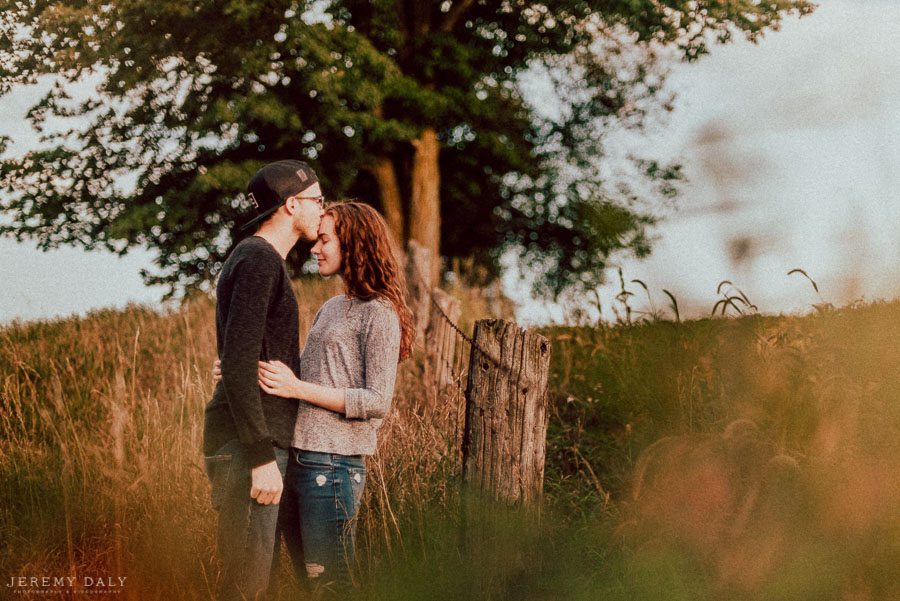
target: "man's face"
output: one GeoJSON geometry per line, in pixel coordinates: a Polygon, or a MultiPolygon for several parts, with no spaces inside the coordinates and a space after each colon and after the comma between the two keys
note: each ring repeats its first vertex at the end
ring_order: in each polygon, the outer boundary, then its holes
{"type": "Polygon", "coordinates": [[[290,198],[288,202],[292,203],[292,214],[295,230],[303,241],[316,241],[320,221],[324,213],[324,200],[319,183],[317,182],[308,188],[290,198]]]}

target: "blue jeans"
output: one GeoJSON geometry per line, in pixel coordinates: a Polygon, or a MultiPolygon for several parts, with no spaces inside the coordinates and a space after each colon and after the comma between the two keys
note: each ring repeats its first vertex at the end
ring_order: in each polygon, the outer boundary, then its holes
{"type": "MultiPolygon", "coordinates": [[[[249,600],[261,598],[268,588],[276,542],[276,531],[280,505],[262,505],[250,497],[251,481],[251,471],[240,442],[236,438],[222,446],[214,455],[205,457],[206,470],[212,485],[211,501],[218,513],[217,528],[217,544],[222,570],[217,585],[217,597],[218,601],[249,600]]],[[[281,473],[285,474],[288,457],[288,450],[275,447],[276,462],[281,473]]]]}
{"type": "Polygon", "coordinates": [[[365,484],[365,463],[362,455],[350,456],[308,451],[292,448],[287,469],[280,530],[283,534],[298,579],[304,579],[335,592],[346,592],[354,587],[350,568],[353,564],[356,520],[365,484]]]}

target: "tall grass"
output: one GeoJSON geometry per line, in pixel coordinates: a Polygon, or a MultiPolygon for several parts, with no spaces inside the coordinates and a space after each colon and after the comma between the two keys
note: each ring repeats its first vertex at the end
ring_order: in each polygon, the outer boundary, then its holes
{"type": "MultiPolygon", "coordinates": [[[[90,577],[127,576],[128,586],[118,593],[138,600],[211,599],[217,573],[214,536],[215,516],[208,501],[209,488],[200,457],[203,409],[212,393],[211,367],[216,354],[213,300],[203,297],[187,300],[179,309],[162,313],[134,305],[123,310],[93,312],[85,317],[4,326],[0,331],[0,540],[1,594],[12,576],[65,576],[90,577]]],[[[368,483],[359,525],[361,575],[365,581],[382,565],[392,565],[423,545],[426,507],[441,512],[457,503],[459,463],[458,437],[461,392],[436,404],[422,385],[422,364],[409,360],[401,365],[392,413],[381,434],[379,451],[368,463],[368,483]]],[[[299,282],[301,340],[305,337],[318,306],[342,289],[336,280],[299,282]]],[[[474,295],[466,300],[469,318],[487,316],[488,303],[474,295]]],[[[296,592],[289,574],[282,599],[296,592]]],[[[82,599],[80,591],[67,589],[58,596],[82,599]]],[[[16,597],[48,599],[48,594],[25,592],[16,597]]]]}
{"type": "MultiPolygon", "coordinates": [[[[460,481],[461,390],[442,396],[423,388],[421,363],[402,363],[393,408],[381,431],[378,452],[368,460],[368,481],[358,529],[359,569],[364,596],[380,599],[882,599],[900,597],[900,579],[893,575],[900,558],[900,374],[900,303],[879,303],[800,317],[753,316],[677,323],[654,321],[614,327],[543,329],[554,345],[543,516],[496,510],[493,519],[474,524],[463,509],[460,481]]],[[[142,307],[96,312],[81,318],[5,326],[0,331],[0,595],[12,576],[127,576],[128,582],[115,598],[140,600],[211,599],[217,573],[208,483],[200,462],[202,411],[212,392],[210,369],[215,355],[214,302],[198,297],[162,314],[142,307]]],[[[318,306],[340,289],[335,281],[298,284],[303,337],[318,306]]],[[[469,321],[497,310],[498,301],[457,289],[469,321]]],[[[302,598],[286,569],[280,599],[302,598]]],[[[56,598],[85,599],[77,590],[65,589],[56,598]]],[[[53,595],[24,593],[15,599],[48,599],[53,595]]]]}
{"type": "Polygon", "coordinates": [[[206,366],[215,356],[214,328],[208,302],[188,302],[180,311],[162,315],[139,307],[93,313],[85,318],[9,326],[0,333],[3,340],[1,362],[4,436],[0,445],[2,536],[5,542],[0,558],[3,574],[96,576],[127,573],[133,587],[148,597],[187,579],[205,583],[209,572],[210,516],[202,500],[206,493],[197,453],[203,404],[211,389],[206,366]],[[152,556],[154,566],[140,560],[152,556]]]}
{"type": "MultiPolygon", "coordinates": [[[[122,591],[139,599],[209,599],[214,586],[214,516],[209,507],[207,483],[200,457],[203,407],[212,394],[211,366],[216,354],[213,302],[206,297],[186,301],[178,310],[161,313],[133,305],[124,310],[91,312],[87,317],[7,326],[0,331],[0,421],[3,433],[0,443],[0,536],[0,574],[9,575],[91,576],[127,575],[128,587],[122,591]]],[[[301,302],[301,326],[305,333],[317,308],[336,291],[335,282],[307,282],[298,291],[301,302]]]]}
{"type": "Polygon", "coordinates": [[[556,370],[551,385],[554,397],[546,486],[555,505],[585,519],[574,522],[616,524],[606,543],[611,550],[606,599],[887,599],[900,597],[900,580],[894,567],[900,562],[900,344],[900,302],[828,310],[806,317],[749,316],[738,319],[699,320],[678,324],[659,321],[618,328],[556,328],[545,331],[555,342],[556,370]]]}

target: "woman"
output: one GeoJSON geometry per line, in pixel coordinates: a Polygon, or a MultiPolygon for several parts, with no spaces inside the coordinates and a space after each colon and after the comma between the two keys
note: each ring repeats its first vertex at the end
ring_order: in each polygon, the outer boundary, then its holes
{"type": "Polygon", "coordinates": [[[269,395],[300,399],[279,520],[297,575],[331,583],[336,590],[353,587],[350,572],[354,554],[355,524],[365,482],[364,456],[373,454],[376,448],[376,432],[391,406],[398,361],[410,355],[415,331],[406,298],[406,289],[391,247],[391,235],[383,218],[367,204],[348,202],[328,207],[320,225],[314,249],[321,276],[340,275],[346,293],[328,300],[316,314],[300,358],[301,380],[281,362],[260,363],[259,384],[269,395]]]}

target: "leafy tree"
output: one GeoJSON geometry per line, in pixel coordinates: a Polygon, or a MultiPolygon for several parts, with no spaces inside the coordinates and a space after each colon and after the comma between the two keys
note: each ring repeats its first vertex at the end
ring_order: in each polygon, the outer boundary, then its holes
{"type": "MultiPolygon", "coordinates": [[[[704,53],[713,39],[725,42],[737,33],[755,39],[789,12],[810,13],[807,0],[554,0],[546,3],[521,0],[14,0],[1,0],[0,93],[47,79],[53,82],[48,94],[29,111],[28,120],[44,135],[40,149],[0,162],[0,184],[4,189],[2,234],[36,238],[45,249],[65,243],[123,251],[140,244],[157,250],[158,274],[144,274],[149,283],[169,282],[177,288],[210,282],[235,241],[248,212],[242,193],[251,174],[263,163],[285,157],[303,157],[314,165],[330,198],[354,194],[381,207],[401,242],[413,239],[449,258],[472,257],[486,279],[494,275],[503,249],[519,248],[526,262],[542,273],[540,293],[555,294],[569,286],[590,288],[598,283],[610,254],[623,249],[646,255],[651,216],[635,202],[644,195],[612,175],[604,164],[604,135],[614,123],[639,126],[661,95],[660,49],[673,48],[690,61],[704,53]],[[555,84],[553,98],[535,107],[522,94],[522,73],[541,73],[555,84]]],[[[679,168],[638,161],[638,182],[672,196],[679,168]]]]}

